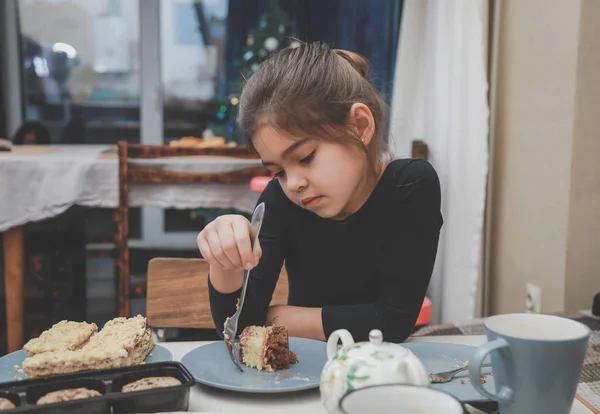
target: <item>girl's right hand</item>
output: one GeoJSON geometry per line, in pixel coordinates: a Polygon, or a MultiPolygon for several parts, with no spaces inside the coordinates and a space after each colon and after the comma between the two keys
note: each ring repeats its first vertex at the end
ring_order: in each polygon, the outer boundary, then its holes
{"type": "Polygon", "coordinates": [[[206,226],[199,234],[197,238],[197,243],[200,251],[204,259],[212,266],[226,270],[234,270],[251,269],[257,265],[262,253],[258,239],[253,253],[251,237],[253,237],[250,223],[243,215],[224,215],[218,217],[206,226]]]}

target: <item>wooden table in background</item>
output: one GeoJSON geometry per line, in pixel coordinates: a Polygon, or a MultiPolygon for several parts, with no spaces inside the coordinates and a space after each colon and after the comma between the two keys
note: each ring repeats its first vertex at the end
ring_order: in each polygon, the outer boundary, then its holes
{"type": "Polygon", "coordinates": [[[5,297],[7,333],[7,341],[8,351],[11,352],[20,349],[23,344],[23,285],[24,263],[23,240],[23,230],[22,226],[17,226],[3,232],[4,283],[5,289],[5,297]]]}

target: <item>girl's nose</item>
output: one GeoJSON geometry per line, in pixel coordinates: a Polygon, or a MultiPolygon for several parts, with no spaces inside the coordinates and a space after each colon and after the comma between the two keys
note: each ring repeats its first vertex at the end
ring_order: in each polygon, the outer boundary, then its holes
{"type": "Polygon", "coordinates": [[[302,174],[296,173],[292,173],[286,172],[287,183],[286,184],[289,190],[296,192],[298,192],[305,188],[307,184],[307,180],[302,174]]]}

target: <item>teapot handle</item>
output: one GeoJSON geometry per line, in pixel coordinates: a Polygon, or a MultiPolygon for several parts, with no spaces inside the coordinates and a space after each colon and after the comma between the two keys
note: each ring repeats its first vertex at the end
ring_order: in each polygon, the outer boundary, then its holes
{"type": "Polygon", "coordinates": [[[340,339],[343,347],[354,344],[353,338],[349,331],[345,329],[340,329],[333,332],[329,337],[327,343],[327,355],[329,362],[334,357],[337,352],[337,346],[340,339]]]}

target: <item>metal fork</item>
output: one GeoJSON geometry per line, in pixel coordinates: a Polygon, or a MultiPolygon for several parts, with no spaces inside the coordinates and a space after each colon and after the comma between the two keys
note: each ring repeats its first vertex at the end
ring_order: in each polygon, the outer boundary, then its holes
{"type": "MultiPolygon", "coordinates": [[[[462,364],[461,366],[453,370],[428,375],[429,377],[430,383],[443,383],[451,381],[455,375],[459,373],[468,369],[468,364],[462,364]]],[[[491,364],[482,364],[481,367],[491,367],[491,364]]]]}
{"type": "MultiPolygon", "coordinates": [[[[238,319],[243,307],[250,270],[245,270],[244,275],[243,282],[240,296],[236,311],[234,315],[226,319],[223,332],[225,345],[233,362],[242,373],[243,371],[241,365],[233,351],[233,342],[236,338],[238,327],[238,319]]],[[[254,241],[252,245],[252,250],[257,243],[265,212],[265,205],[264,202],[258,205],[254,211],[251,221],[251,227],[253,231],[254,241]]]]}

